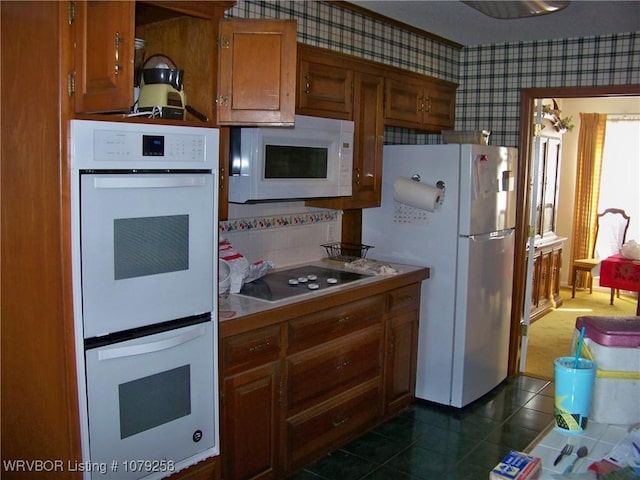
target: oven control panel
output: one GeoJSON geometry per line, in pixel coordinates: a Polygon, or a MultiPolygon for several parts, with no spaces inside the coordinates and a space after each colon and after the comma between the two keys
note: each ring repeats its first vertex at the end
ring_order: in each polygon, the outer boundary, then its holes
{"type": "Polygon", "coordinates": [[[76,139],[72,144],[72,167],[79,169],[101,170],[116,169],[176,169],[180,170],[191,169],[200,169],[211,170],[217,167],[219,136],[218,129],[181,126],[77,120],[73,120],[71,126],[71,136],[76,139]]]}

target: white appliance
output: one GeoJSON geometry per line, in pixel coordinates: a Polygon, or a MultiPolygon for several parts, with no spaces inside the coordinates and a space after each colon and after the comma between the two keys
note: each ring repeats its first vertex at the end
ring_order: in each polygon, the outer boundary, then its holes
{"type": "Polygon", "coordinates": [[[107,465],[107,471],[94,477],[102,479],[132,479],[156,475],[162,477],[218,453],[217,412],[215,363],[211,353],[215,338],[214,323],[209,320],[148,335],[86,349],[86,368],[90,450],[90,464],[107,465]]]}
{"type": "MultiPolygon", "coordinates": [[[[384,146],[382,207],[363,210],[362,242],[375,246],[375,256],[379,260],[426,266],[430,268],[430,278],[423,282],[422,287],[416,390],[416,397],[442,404],[462,407],[484,395],[506,378],[508,358],[513,271],[517,150],[505,147],[449,144],[424,146],[412,145],[384,146]],[[411,206],[420,204],[420,199],[406,203],[394,200],[394,183],[399,179],[413,178],[432,191],[439,185],[444,187],[443,194],[433,210],[411,206]]],[[[405,192],[395,192],[401,200],[405,192]]]]}
{"type": "Polygon", "coordinates": [[[354,123],[351,121],[296,115],[294,127],[231,127],[229,183],[229,202],[244,203],[248,201],[349,196],[352,192],[352,175],[354,123]]]}
{"type": "Polygon", "coordinates": [[[74,120],[70,121],[72,262],[74,317],[84,478],[160,478],[219,453],[219,420],[217,390],[217,272],[213,247],[217,244],[217,180],[219,132],[214,129],[152,124],[74,120]]]}

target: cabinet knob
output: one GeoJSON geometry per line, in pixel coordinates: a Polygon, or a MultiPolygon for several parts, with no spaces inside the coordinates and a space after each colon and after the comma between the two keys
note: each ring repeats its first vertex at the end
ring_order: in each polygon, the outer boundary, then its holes
{"type": "Polygon", "coordinates": [[[344,368],[345,368],[351,364],[351,360],[346,360],[336,366],[336,370],[340,370],[344,368]]]}
{"type": "Polygon", "coordinates": [[[338,420],[334,420],[333,423],[333,427],[338,427],[345,424],[349,419],[349,417],[345,417],[343,418],[338,420]]]}
{"type": "Polygon", "coordinates": [[[305,88],[304,93],[306,94],[310,94],[311,92],[311,81],[312,79],[310,75],[306,73],[305,78],[306,82],[305,83],[305,88]]]}

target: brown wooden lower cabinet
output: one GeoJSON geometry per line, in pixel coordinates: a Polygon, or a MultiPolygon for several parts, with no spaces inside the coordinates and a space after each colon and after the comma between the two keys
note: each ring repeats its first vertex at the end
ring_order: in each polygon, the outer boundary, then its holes
{"type": "Polygon", "coordinates": [[[277,478],[276,451],[278,443],[278,409],[280,384],[279,379],[279,362],[274,362],[224,379],[224,398],[223,405],[224,417],[225,460],[224,479],[277,478]]]}
{"type": "Polygon", "coordinates": [[[291,417],[286,420],[287,453],[287,471],[294,471],[301,468],[310,463],[318,457],[318,452],[324,452],[336,448],[359,433],[368,429],[380,416],[378,399],[380,398],[380,380],[374,379],[325,402],[308,409],[297,415],[291,417]]]}
{"type": "Polygon", "coordinates": [[[220,480],[220,457],[213,457],[205,460],[177,473],[169,477],[169,480],[220,480]]]}
{"type": "Polygon", "coordinates": [[[556,241],[547,243],[543,245],[535,247],[533,263],[530,317],[530,323],[541,317],[553,309],[562,305],[563,301],[560,295],[560,269],[562,265],[562,253],[564,238],[561,238],[556,241]]]}
{"type": "Polygon", "coordinates": [[[276,320],[271,324],[228,336],[221,330],[221,361],[222,393],[221,399],[222,437],[221,459],[224,480],[267,479],[284,478],[367,431],[411,403],[414,399],[417,339],[420,297],[420,283],[413,283],[369,296],[365,291],[341,303],[296,317],[276,320]]]}

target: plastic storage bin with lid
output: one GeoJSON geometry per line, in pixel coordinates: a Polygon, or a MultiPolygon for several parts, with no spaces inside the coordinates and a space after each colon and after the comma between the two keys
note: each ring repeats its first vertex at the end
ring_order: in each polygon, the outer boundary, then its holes
{"type": "Polygon", "coordinates": [[[590,420],[600,423],[630,425],[640,422],[640,317],[613,317],[584,316],[576,318],[576,330],[574,334],[573,347],[574,353],[581,329],[585,326],[585,335],[582,356],[595,361],[597,369],[592,398],[590,420]]]}

